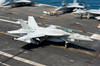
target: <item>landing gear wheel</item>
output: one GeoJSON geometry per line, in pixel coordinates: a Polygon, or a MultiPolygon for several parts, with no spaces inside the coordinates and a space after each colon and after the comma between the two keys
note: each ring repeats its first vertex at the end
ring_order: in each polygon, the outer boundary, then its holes
{"type": "Polygon", "coordinates": [[[67,48],[67,44],[65,44],[65,48],[67,48]]]}
{"type": "Polygon", "coordinates": [[[68,46],[69,45],[65,44],[65,48],[68,48],[68,46]]]}
{"type": "Polygon", "coordinates": [[[65,41],[65,48],[68,48],[68,41],[65,41]]]}
{"type": "Polygon", "coordinates": [[[16,36],[15,38],[11,38],[14,40],[18,39],[17,38],[16,36]]]}

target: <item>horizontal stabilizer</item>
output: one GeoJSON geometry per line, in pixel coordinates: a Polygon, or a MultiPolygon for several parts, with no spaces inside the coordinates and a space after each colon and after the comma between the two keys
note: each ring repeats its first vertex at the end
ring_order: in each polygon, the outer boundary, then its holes
{"type": "Polygon", "coordinates": [[[22,20],[24,19],[18,19],[18,20],[20,23],[23,29],[32,29],[22,20]]]}
{"type": "MultiPolygon", "coordinates": [[[[29,43],[31,43],[31,40],[30,39],[26,39],[24,40],[20,40],[21,41],[29,43]]],[[[18,40],[20,39],[18,38],[14,38],[14,40],[18,40]]]]}
{"type": "Polygon", "coordinates": [[[17,30],[7,31],[7,33],[16,34],[26,33],[27,32],[23,29],[19,29],[17,30]]]}

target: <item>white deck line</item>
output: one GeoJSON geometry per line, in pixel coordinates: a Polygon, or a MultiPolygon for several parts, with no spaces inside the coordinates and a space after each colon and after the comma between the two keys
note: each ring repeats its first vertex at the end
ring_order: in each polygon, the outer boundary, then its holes
{"type": "MultiPolygon", "coordinates": [[[[3,19],[0,19],[0,21],[11,23],[18,24],[20,24],[20,22],[16,21],[7,20],[3,19]]],[[[27,22],[26,20],[25,22],[27,22]]]]}
{"type": "Polygon", "coordinates": [[[4,65],[5,66],[12,66],[5,63],[0,62],[0,64],[4,65]]]}
{"type": "Polygon", "coordinates": [[[3,19],[0,19],[0,21],[11,23],[19,24],[19,23],[15,21],[16,22],[12,21],[3,19]]]}
{"type": "Polygon", "coordinates": [[[100,35],[98,34],[93,34],[90,38],[98,40],[100,40],[100,35]]]}
{"type": "Polygon", "coordinates": [[[6,53],[2,51],[0,51],[0,55],[1,55],[12,58],[13,59],[26,63],[31,65],[38,66],[47,66],[36,62],[25,59],[17,56],[11,55],[13,54],[6,53]]]}
{"type": "MultiPolygon", "coordinates": [[[[10,19],[10,17],[0,16],[0,17],[10,19]]],[[[17,20],[19,19],[13,18],[11,19],[17,20]]]]}

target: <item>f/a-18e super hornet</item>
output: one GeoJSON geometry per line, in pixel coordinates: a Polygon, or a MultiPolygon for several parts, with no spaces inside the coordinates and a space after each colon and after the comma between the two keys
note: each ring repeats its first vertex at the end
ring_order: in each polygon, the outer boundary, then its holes
{"type": "Polygon", "coordinates": [[[49,41],[58,42],[65,42],[65,48],[67,45],[67,43],[71,42],[69,41],[81,40],[92,41],[92,39],[90,39],[90,37],[83,35],[81,35],[77,33],[70,33],[65,31],[61,29],[58,29],[57,26],[51,25],[50,26],[45,28],[46,27],[42,27],[38,26],[38,25],[35,20],[34,17],[30,16],[28,18],[28,24],[21,19],[19,19],[19,21],[22,27],[21,29],[11,31],[7,31],[7,33],[16,34],[21,34],[22,36],[18,38],[14,38],[14,40],[16,40],[23,41],[28,43],[39,44],[39,42],[41,42],[45,40],[49,41]]]}
{"type": "Polygon", "coordinates": [[[7,1],[5,0],[0,0],[0,7],[4,6],[2,5],[7,1]]]}
{"type": "MultiPolygon", "coordinates": [[[[11,5],[13,7],[25,6],[28,5],[26,6],[30,5],[29,6],[35,3],[34,2],[33,0],[11,0],[9,1],[4,3],[3,1],[2,5],[4,6],[8,6],[11,5]]],[[[6,0],[1,0],[4,1],[6,0]]],[[[0,0],[0,2],[1,2],[1,1],[0,0]]]]}
{"type": "Polygon", "coordinates": [[[85,8],[85,4],[84,6],[80,3],[77,2],[77,0],[74,0],[73,3],[67,3],[69,4],[65,3],[65,0],[63,0],[62,5],[56,9],[54,10],[56,11],[60,11],[69,12],[73,12],[74,9],[84,9],[85,8]]]}
{"type": "Polygon", "coordinates": [[[76,14],[81,14],[86,15],[89,20],[90,17],[94,17],[98,20],[100,20],[100,9],[93,9],[87,10],[79,9],[75,9],[73,13],[76,14]]]}

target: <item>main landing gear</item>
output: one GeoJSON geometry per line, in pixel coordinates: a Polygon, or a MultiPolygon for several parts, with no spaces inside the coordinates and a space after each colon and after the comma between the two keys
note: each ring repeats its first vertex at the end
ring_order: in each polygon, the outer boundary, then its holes
{"type": "Polygon", "coordinates": [[[65,41],[65,48],[68,48],[68,41],[65,41]]]}

